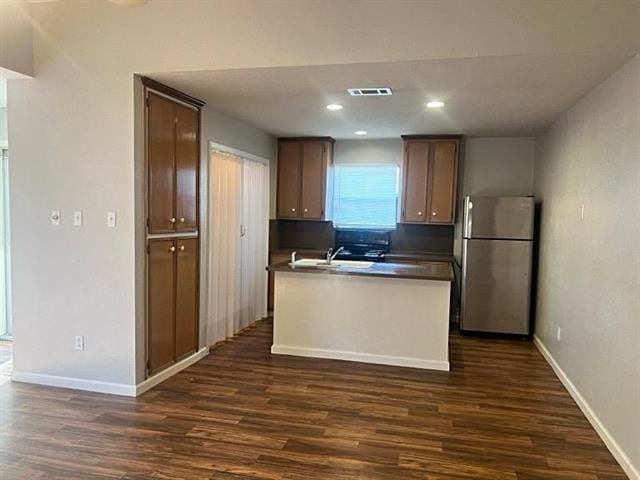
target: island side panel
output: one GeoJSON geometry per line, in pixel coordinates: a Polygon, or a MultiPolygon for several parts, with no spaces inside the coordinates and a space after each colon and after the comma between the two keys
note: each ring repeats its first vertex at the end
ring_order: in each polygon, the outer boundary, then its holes
{"type": "Polygon", "coordinates": [[[450,282],[445,281],[289,272],[278,271],[275,291],[274,326],[274,341],[271,353],[347,360],[441,370],[449,370],[448,351],[450,282]]]}

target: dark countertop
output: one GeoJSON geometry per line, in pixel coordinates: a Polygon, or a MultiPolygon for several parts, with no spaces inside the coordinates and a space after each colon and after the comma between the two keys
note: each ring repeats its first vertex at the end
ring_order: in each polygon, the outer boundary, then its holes
{"type": "Polygon", "coordinates": [[[423,252],[390,252],[384,255],[387,262],[392,263],[395,261],[412,261],[419,262],[423,261],[428,262],[446,262],[450,263],[454,261],[454,256],[450,254],[423,252]]]}
{"type": "Polygon", "coordinates": [[[332,275],[347,275],[394,278],[446,281],[450,282],[454,280],[453,267],[449,264],[429,264],[421,265],[390,263],[375,263],[368,269],[343,267],[335,268],[291,267],[288,262],[281,262],[268,266],[267,270],[274,272],[289,272],[319,274],[332,275]]]}
{"type": "MultiPolygon", "coordinates": [[[[386,263],[394,263],[394,261],[437,262],[446,262],[450,263],[454,261],[454,256],[451,254],[424,252],[411,252],[405,251],[399,252],[390,252],[385,254],[386,263]]],[[[270,250],[270,254],[281,255],[289,255],[296,250],[298,258],[313,257],[324,257],[327,250],[302,249],[288,248],[279,248],[277,249],[270,250]]]]}

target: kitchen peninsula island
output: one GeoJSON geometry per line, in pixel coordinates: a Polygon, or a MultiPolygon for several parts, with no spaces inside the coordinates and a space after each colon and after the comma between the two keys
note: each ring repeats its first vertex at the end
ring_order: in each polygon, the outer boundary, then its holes
{"type": "Polygon", "coordinates": [[[345,262],[334,261],[331,266],[317,260],[300,260],[294,263],[284,262],[267,267],[276,277],[274,296],[274,336],[271,353],[337,359],[428,369],[449,370],[448,347],[450,290],[454,275],[450,264],[413,265],[389,263],[345,262]]]}

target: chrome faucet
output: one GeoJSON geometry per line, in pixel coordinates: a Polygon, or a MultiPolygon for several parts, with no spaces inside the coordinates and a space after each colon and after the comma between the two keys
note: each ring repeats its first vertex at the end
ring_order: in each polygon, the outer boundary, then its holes
{"type": "Polygon", "coordinates": [[[329,248],[326,255],[326,263],[329,265],[342,250],[344,250],[344,247],[340,246],[337,250],[333,251],[333,248],[329,248]]]}

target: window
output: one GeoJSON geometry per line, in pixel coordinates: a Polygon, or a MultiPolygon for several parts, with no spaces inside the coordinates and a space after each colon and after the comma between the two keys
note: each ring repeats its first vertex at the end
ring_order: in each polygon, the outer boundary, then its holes
{"type": "Polygon", "coordinates": [[[343,165],[339,164],[334,167],[334,224],[338,227],[365,228],[379,228],[396,229],[399,189],[399,167],[394,164],[364,165],[343,165]]]}

